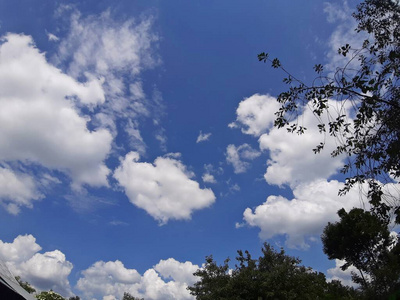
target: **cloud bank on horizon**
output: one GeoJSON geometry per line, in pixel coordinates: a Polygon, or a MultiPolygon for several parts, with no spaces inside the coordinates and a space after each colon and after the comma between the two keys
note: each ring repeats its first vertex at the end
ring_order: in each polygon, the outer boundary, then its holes
{"type": "MultiPolygon", "coordinates": [[[[142,298],[159,300],[166,299],[174,300],[194,299],[187,290],[187,286],[197,281],[193,273],[200,267],[189,262],[179,262],[172,258],[161,260],[154,267],[149,269],[142,275],[134,269],[127,269],[121,261],[98,261],[94,263],[87,269],[82,271],[75,288],[82,292],[86,299],[111,299],[122,298],[125,291],[142,298]]],[[[73,269],[73,264],[67,260],[65,255],[61,251],[57,250],[40,253],[42,249],[40,245],[36,243],[36,238],[31,235],[20,235],[11,243],[5,243],[0,240],[0,259],[5,262],[10,271],[27,281],[37,290],[54,290],[67,298],[73,295],[68,277],[73,269]]]]}

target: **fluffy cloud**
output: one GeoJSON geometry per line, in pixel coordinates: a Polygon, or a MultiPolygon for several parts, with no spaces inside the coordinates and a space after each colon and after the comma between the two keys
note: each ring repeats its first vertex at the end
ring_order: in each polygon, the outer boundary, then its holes
{"type": "Polygon", "coordinates": [[[172,258],[166,260],[162,260],[153,268],[165,279],[171,279],[175,281],[185,283],[192,284],[196,282],[197,278],[193,274],[199,267],[196,265],[194,265],[190,262],[181,263],[172,258]]]}
{"type": "Polygon", "coordinates": [[[159,157],[152,163],[139,162],[139,154],[136,152],[129,152],[122,161],[121,159],[121,164],[115,171],[114,176],[125,191],[131,202],[138,207],[143,209],[162,224],[164,224],[170,219],[190,219],[193,211],[210,206],[215,200],[215,196],[211,189],[201,189],[196,181],[190,179],[195,175],[186,169],[182,162],[171,156],[159,157]]]}
{"type": "MultiPolygon", "coordinates": [[[[268,95],[262,95],[256,94],[240,102],[237,111],[237,120],[229,126],[232,127],[240,127],[243,133],[249,134],[259,137],[260,149],[269,152],[270,159],[267,161],[268,167],[265,176],[266,181],[270,184],[274,184],[279,185],[288,184],[293,187],[300,183],[312,181],[321,178],[327,178],[336,173],[343,164],[342,157],[331,158],[331,153],[336,147],[336,140],[319,133],[317,125],[321,121],[327,123],[340,114],[347,114],[350,107],[349,103],[344,104],[334,101],[329,101],[329,114],[322,115],[320,120],[307,108],[290,124],[299,123],[308,129],[301,135],[290,133],[285,130],[275,128],[273,124],[275,117],[274,113],[279,109],[280,105],[275,98],[268,95]],[[325,142],[325,149],[316,156],[312,150],[321,142],[325,142]]],[[[246,163],[241,162],[235,148],[231,147],[227,156],[235,168],[236,173],[244,172],[246,168],[246,163]]]]}
{"type": "MultiPolygon", "coordinates": [[[[351,277],[351,273],[353,272],[359,275],[359,271],[354,266],[350,266],[347,270],[343,271],[340,267],[344,265],[345,261],[337,259],[335,259],[335,267],[327,270],[327,280],[331,281],[332,280],[337,280],[341,281],[343,285],[344,285],[356,287],[358,286],[352,281],[351,277]]],[[[369,275],[364,275],[367,276],[369,275]]]]}
{"type": "Polygon", "coordinates": [[[112,262],[106,262],[100,261],[95,263],[90,267],[82,272],[83,277],[78,280],[76,287],[84,293],[87,298],[91,298],[95,296],[100,296],[123,295],[124,292],[128,292],[134,284],[139,284],[141,279],[140,273],[133,269],[126,269],[122,262],[118,261],[112,262]]]}
{"type": "Polygon", "coordinates": [[[36,239],[31,235],[20,235],[11,243],[5,243],[0,240],[0,259],[4,261],[9,269],[16,275],[20,276],[25,281],[29,281],[37,290],[47,290],[52,289],[65,296],[72,295],[69,282],[68,277],[73,267],[71,263],[67,261],[65,256],[61,251],[57,250],[43,253],[45,254],[38,253],[42,248],[36,243],[36,239]]]}
{"type": "MultiPolygon", "coordinates": [[[[320,178],[327,178],[336,173],[342,164],[341,158],[332,158],[330,154],[336,147],[335,139],[331,138],[325,139],[324,135],[320,134],[317,127],[318,121],[310,109],[305,109],[295,122],[301,121],[301,125],[307,128],[306,132],[301,135],[293,134],[281,129],[275,128],[273,125],[275,118],[274,114],[280,107],[275,98],[268,95],[262,95],[256,94],[240,102],[237,111],[237,120],[229,126],[234,127],[240,127],[244,133],[253,135],[259,138],[260,149],[269,152],[270,158],[267,163],[268,165],[265,178],[268,183],[278,185],[289,184],[293,187],[302,182],[308,182],[320,178]],[[312,150],[323,140],[325,143],[325,149],[316,156],[312,150]]],[[[248,164],[242,161],[237,149],[231,144],[227,150],[227,159],[234,167],[236,173],[240,173],[246,171],[248,164]]],[[[347,106],[343,107],[334,101],[330,101],[330,115],[322,115],[322,121],[328,122],[339,113],[346,112],[347,106]]]]}
{"type": "MultiPolygon", "coordinates": [[[[319,121],[307,107],[297,119],[289,124],[301,121],[301,125],[307,128],[304,134],[298,135],[276,128],[272,128],[269,132],[262,135],[259,140],[261,150],[268,151],[270,156],[266,173],[264,177],[269,184],[274,184],[278,185],[289,184],[292,188],[301,183],[308,182],[322,178],[327,178],[336,173],[343,164],[343,157],[331,157],[331,152],[336,148],[337,144],[335,138],[325,136],[319,133],[317,126],[319,121]],[[312,151],[320,142],[325,142],[325,147],[320,153],[316,154],[312,151]]],[[[346,112],[349,105],[345,106],[335,101],[329,101],[330,112],[329,116],[325,115],[321,116],[322,121],[327,123],[338,115],[346,112]]]]}
{"type": "Polygon", "coordinates": [[[216,183],[216,179],[215,178],[212,174],[206,173],[204,173],[202,177],[203,182],[212,183],[216,183]]]}
{"type": "Polygon", "coordinates": [[[192,273],[196,271],[199,267],[189,262],[181,263],[171,258],[166,260],[162,260],[155,266],[145,272],[142,277],[135,269],[127,269],[120,261],[110,262],[97,262],[86,270],[82,272],[83,277],[78,280],[77,288],[82,291],[87,298],[106,299],[115,299],[111,297],[122,297],[124,292],[128,292],[132,295],[152,300],[177,299],[194,299],[186,289],[188,285],[194,283],[196,280],[192,273]]]}
{"type": "Polygon", "coordinates": [[[343,184],[334,180],[328,182],[324,180],[317,180],[313,182],[297,186],[293,191],[294,199],[289,200],[281,196],[269,196],[265,202],[254,209],[248,208],[243,213],[244,224],[237,224],[237,227],[247,225],[260,228],[260,239],[268,239],[278,235],[286,235],[286,243],[288,247],[307,249],[309,248],[309,241],[319,237],[327,223],[338,220],[337,211],[343,207],[348,210],[354,207],[359,207],[363,205],[357,189],[353,189],[344,196],[337,195],[339,189],[343,187],[343,184]]]}
{"type": "Polygon", "coordinates": [[[0,48],[0,101],[2,108],[0,112],[0,160],[30,162],[37,163],[48,168],[63,171],[71,176],[75,187],[85,184],[93,186],[100,186],[107,185],[107,177],[109,170],[103,162],[110,150],[112,138],[110,133],[103,129],[89,131],[87,127],[88,118],[81,115],[75,104],[92,106],[105,102],[101,81],[94,79],[85,83],[81,83],[64,74],[58,69],[47,63],[45,56],[34,47],[31,37],[22,35],[9,34],[3,38],[0,48]]]}
{"type": "Polygon", "coordinates": [[[232,128],[240,127],[243,133],[252,135],[259,136],[264,133],[273,126],[275,118],[274,112],[278,110],[280,106],[277,102],[275,98],[269,95],[254,94],[250,97],[245,99],[239,103],[239,105],[236,111],[237,116],[236,121],[228,125],[232,128]]]}
{"type": "Polygon", "coordinates": [[[17,174],[10,169],[0,167],[0,203],[5,206],[8,212],[12,214],[18,214],[21,206],[32,207],[32,201],[40,199],[42,196],[37,190],[34,180],[30,176],[21,174],[17,174]]]}
{"type": "Polygon", "coordinates": [[[200,131],[199,136],[197,138],[196,143],[205,142],[203,141],[208,141],[210,137],[213,134],[209,133],[202,133],[202,131],[200,131]]]}
{"type": "Polygon", "coordinates": [[[249,162],[243,160],[243,159],[248,160],[252,160],[256,158],[262,154],[247,144],[243,144],[237,147],[232,144],[227,146],[226,154],[226,158],[227,162],[233,166],[235,174],[243,173],[247,171],[250,166],[249,162]]]}

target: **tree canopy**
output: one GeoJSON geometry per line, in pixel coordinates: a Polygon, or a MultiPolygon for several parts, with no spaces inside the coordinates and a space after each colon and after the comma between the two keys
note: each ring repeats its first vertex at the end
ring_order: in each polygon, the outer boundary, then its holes
{"type": "Polygon", "coordinates": [[[340,221],[333,223],[329,223],[325,228],[322,236],[323,248],[329,259],[340,259],[346,262],[341,268],[345,271],[349,266],[353,266],[358,269],[359,273],[352,273],[353,282],[360,284],[364,296],[368,299],[385,299],[397,291],[400,287],[400,246],[394,236],[390,234],[387,223],[376,215],[370,212],[358,208],[354,208],[348,213],[343,209],[339,210],[340,221]]]}
{"type": "Polygon", "coordinates": [[[226,259],[222,265],[218,265],[211,256],[206,257],[205,266],[193,273],[201,279],[192,286],[188,287],[190,293],[200,300],[223,299],[263,300],[272,299],[353,299],[356,295],[356,291],[351,288],[342,286],[340,282],[336,281],[328,283],[323,273],[317,272],[308,267],[300,265],[301,261],[297,258],[286,255],[283,249],[277,251],[270,245],[265,243],[262,249],[262,255],[257,259],[253,259],[249,252],[239,250],[236,259],[237,263],[234,269],[229,269],[229,259],[226,259]]]}

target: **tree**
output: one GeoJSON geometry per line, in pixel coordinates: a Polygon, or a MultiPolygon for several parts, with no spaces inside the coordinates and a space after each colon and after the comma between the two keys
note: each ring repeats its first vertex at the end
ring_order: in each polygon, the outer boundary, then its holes
{"type": "Polygon", "coordinates": [[[35,296],[38,300],[65,300],[62,296],[55,292],[51,290],[49,291],[43,291],[35,296]]]}
{"type": "Polygon", "coordinates": [[[257,259],[253,259],[248,251],[238,251],[237,264],[233,270],[229,270],[229,259],[225,260],[223,265],[218,265],[211,256],[206,257],[205,267],[198,270],[193,274],[201,279],[192,286],[188,287],[189,292],[198,299],[203,300],[213,299],[217,300],[228,299],[236,300],[243,299],[249,300],[286,299],[351,299],[356,293],[353,289],[342,286],[339,282],[332,283],[327,283],[324,274],[316,272],[311,269],[300,265],[301,261],[297,258],[291,257],[285,254],[284,250],[276,251],[270,244],[265,243],[262,249],[262,256],[257,259]]]}
{"type": "Polygon", "coordinates": [[[126,292],[125,292],[123,296],[122,300],[144,300],[144,298],[138,298],[131,295],[130,293],[126,292]]]}
{"type": "Polygon", "coordinates": [[[326,226],[322,235],[323,250],[329,259],[338,259],[347,261],[340,269],[345,270],[350,266],[358,268],[359,274],[353,273],[352,278],[354,282],[360,284],[366,298],[371,299],[384,299],[400,288],[400,246],[396,239],[391,235],[388,229],[388,223],[378,216],[370,212],[358,208],[354,208],[348,213],[343,209],[337,211],[341,221],[330,223],[326,226]]]}
{"type": "MultiPolygon", "coordinates": [[[[347,43],[338,50],[338,54],[349,59],[345,66],[337,66],[336,72],[332,75],[325,71],[323,65],[319,64],[314,67],[317,76],[310,85],[287,72],[278,59],[270,59],[267,53],[261,53],[258,57],[260,61],[271,63],[273,68],[279,68],[288,75],[283,81],[290,86],[288,90],[280,93],[277,99],[282,106],[276,113],[275,126],[279,128],[285,127],[291,132],[302,134],[306,129],[299,123],[291,123],[305,107],[309,106],[319,121],[318,128],[320,132],[335,137],[338,142],[337,148],[332,152],[332,156],[346,155],[348,162],[342,167],[342,172],[349,175],[341,193],[345,193],[356,184],[367,182],[369,186],[368,193],[369,200],[376,212],[382,215],[388,215],[390,208],[394,210],[400,222],[400,212],[398,196],[389,205],[382,190],[382,184],[400,178],[400,17],[400,7],[398,1],[388,0],[366,0],[357,6],[357,11],[353,16],[358,22],[357,31],[367,33],[369,37],[365,39],[361,48],[357,49],[347,43]],[[353,109],[350,116],[343,110],[336,116],[330,116],[329,99],[334,99],[343,103],[351,102],[353,109]],[[328,116],[328,122],[323,121],[322,115],[328,116]]],[[[322,141],[313,151],[318,154],[325,147],[322,141]]]]}
{"type": "Polygon", "coordinates": [[[36,290],[27,282],[22,281],[20,276],[16,276],[15,278],[16,280],[22,288],[26,291],[31,294],[36,292],[36,290]]]}

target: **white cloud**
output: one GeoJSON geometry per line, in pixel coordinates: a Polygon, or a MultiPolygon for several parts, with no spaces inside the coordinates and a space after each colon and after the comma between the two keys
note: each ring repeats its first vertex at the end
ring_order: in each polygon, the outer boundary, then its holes
{"type": "MultiPolygon", "coordinates": [[[[301,122],[301,125],[307,128],[304,134],[299,135],[294,133],[289,133],[284,129],[272,128],[269,132],[262,135],[259,140],[261,150],[268,150],[270,158],[267,163],[268,165],[267,170],[264,176],[268,183],[278,185],[289,184],[292,188],[301,183],[310,182],[317,179],[326,178],[336,173],[343,164],[343,156],[333,158],[330,153],[336,148],[337,144],[335,138],[329,136],[327,137],[319,133],[317,126],[319,122],[310,109],[306,108],[302,114],[294,121],[290,123],[301,122]],[[321,142],[325,142],[325,147],[320,153],[316,154],[312,150],[321,142]]],[[[322,115],[322,121],[326,123],[337,116],[339,112],[346,113],[346,110],[349,106],[348,102],[345,106],[335,101],[329,101],[330,113],[329,120],[327,115],[322,115]]]]}
{"type": "Polygon", "coordinates": [[[247,144],[243,144],[237,147],[235,145],[231,144],[227,146],[226,157],[227,162],[232,165],[234,169],[234,173],[237,174],[246,172],[249,167],[250,167],[250,163],[242,160],[244,159],[248,160],[252,160],[256,158],[262,154],[258,151],[254,149],[249,145],[247,144]]]}
{"type": "Polygon", "coordinates": [[[0,203],[5,206],[8,212],[15,215],[19,213],[21,206],[32,208],[32,201],[42,198],[42,195],[38,191],[33,178],[27,175],[17,174],[10,169],[0,167],[0,203]]]}
{"type": "MultiPolygon", "coordinates": [[[[114,20],[109,10],[99,15],[91,15],[86,18],[82,18],[79,12],[75,11],[71,17],[71,25],[68,37],[62,41],[59,51],[59,58],[62,60],[72,57],[72,61],[69,67],[69,73],[76,77],[81,75],[85,75],[86,70],[93,70],[93,74],[108,76],[116,71],[127,71],[135,76],[140,73],[142,69],[155,66],[158,62],[153,56],[151,49],[152,44],[158,40],[157,36],[151,33],[152,18],[143,19],[139,24],[134,19],[120,20],[114,20]]],[[[137,83],[133,86],[140,87],[137,83]]]]}
{"type": "Polygon", "coordinates": [[[201,189],[196,181],[189,179],[195,175],[188,171],[182,162],[171,156],[159,157],[152,163],[139,162],[139,154],[136,152],[129,152],[122,161],[121,159],[121,164],[115,171],[114,176],[122,187],[124,187],[126,194],[132,203],[138,207],[143,209],[162,224],[164,224],[170,219],[190,219],[193,211],[205,208],[211,205],[215,200],[215,196],[211,189],[201,189]]]}
{"type": "Polygon", "coordinates": [[[124,292],[131,290],[134,284],[139,284],[141,279],[140,275],[135,269],[126,269],[122,262],[118,260],[114,262],[107,262],[99,261],[95,263],[87,269],[81,272],[83,276],[78,281],[76,287],[84,293],[87,298],[92,298],[92,297],[117,295],[122,296],[124,292]]]}
{"type": "Polygon", "coordinates": [[[51,33],[47,33],[48,39],[50,41],[56,42],[59,41],[59,38],[55,35],[51,33]]]}
{"type": "Polygon", "coordinates": [[[240,102],[238,107],[236,111],[237,116],[236,121],[228,125],[232,128],[240,127],[243,133],[255,136],[259,136],[264,133],[272,127],[275,119],[274,113],[279,109],[280,105],[273,96],[267,95],[255,94],[248,98],[247,98],[240,102]]]}
{"type": "Polygon", "coordinates": [[[134,269],[127,269],[120,261],[110,262],[97,262],[86,270],[82,272],[83,276],[78,281],[77,288],[82,291],[87,298],[106,299],[113,299],[113,296],[122,298],[124,292],[128,292],[132,295],[138,297],[143,297],[150,300],[162,300],[175,299],[179,300],[190,299],[194,299],[186,289],[188,285],[194,283],[196,280],[192,273],[196,271],[199,267],[189,262],[181,263],[171,258],[166,260],[162,260],[153,268],[147,270],[142,276],[134,269]]]}
{"type": "Polygon", "coordinates": [[[210,133],[202,133],[202,131],[200,131],[199,136],[197,138],[196,143],[205,142],[203,141],[208,141],[212,134],[210,133]]]}
{"type": "Polygon", "coordinates": [[[294,199],[289,200],[281,196],[269,196],[265,202],[254,209],[248,208],[243,213],[244,224],[237,224],[237,228],[246,224],[253,227],[259,227],[261,231],[259,235],[261,239],[268,239],[278,235],[285,235],[287,247],[309,249],[309,239],[315,237],[319,237],[327,223],[338,220],[337,211],[343,207],[348,210],[354,207],[358,207],[362,206],[358,190],[353,189],[344,196],[338,196],[338,190],[343,187],[343,184],[334,180],[327,182],[324,180],[317,180],[313,182],[297,186],[293,191],[294,199]]]}
{"type": "Polygon", "coordinates": [[[37,253],[28,260],[15,267],[15,272],[20,275],[34,286],[41,290],[49,290],[51,289],[65,296],[70,296],[72,295],[69,282],[68,277],[73,267],[72,263],[66,260],[65,254],[58,250],[46,252],[43,254],[37,253]]]}
{"type": "Polygon", "coordinates": [[[352,49],[361,49],[364,40],[369,37],[365,33],[356,31],[357,26],[357,22],[351,14],[355,11],[349,7],[348,2],[344,0],[341,4],[325,2],[324,5],[324,11],[327,15],[328,22],[338,24],[336,28],[330,37],[328,44],[329,49],[327,55],[326,54],[328,61],[324,68],[329,72],[332,77],[339,67],[341,68],[347,66],[347,71],[352,69],[356,70],[359,66],[359,60],[357,59],[351,60],[352,56],[352,51],[345,57],[338,54],[338,49],[348,43],[352,49]]]}
{"type": "Polygon", "coordinates": [[[203,182],[212,183],[216,183],[216,179],[215,178],[212,174],[206,173],[204,173],[202,177],[203,182]]]}
{"type": "Polygon", "coordinates": [[[165,279],[171,279],[175,281],[184,283],[193,284],[198,280],[193,274],[199,267],[196,265],[194,265],[190,262],[181,263],[172,258],[166,260],[162,260],[153,268],[165,279]]]}
{"type": "Polygon", "coordinates": [[[159,64],[159,59],[154,55],[153,46],[159,39],[152,31],[153,17],[144,18],[139,22],[131,18],[121,20],[113,17],[109,10],[99,15],[93,15],[83,18],[78,11],[72,11],[70,31],[66,38],[61,41],[56,59],[61,66],[64,62],[68,64],[68,73],[75,78],[104,78],[103,86],[107,99],[101,108],[101,113],[108,115],[114,122],[123,119],[125,124],[134,119],[135,126],[126,126],[126,131],[135,141],[133,150],[144,151],[144,144],[140,137],[140,133],[136,122],[139,117],[149,117],[152,109],[149,101],[146,97],[141,78],[141,72],[159,64]]]}
{"type": "MultiPolygon", "coordinates": [[[[327,279],[328,281],[337,280],[341,281],[343,285],[358,287],[358,285],[353,282],[351,278],[351,273],[353,272],[359,275],[359,271],[354,266],[350,266],[349,268],[344,271],[339,267],[343,266],[345,264],[344,260],[335,259],[335,267],[327,270],[327,279]]],[[[366,276],[368,275],[363,275],[366,276]]]]}
{"type": "Polygon", "coordinates": [[[36,242],[36,239],[31,235],[20,235],[16,237],[12,243],[6,243],[0,240],[0,257],[4,262],[20,263],[27,260],[33,256],[34,254],[42,249],[36,242]]]}
{"type": "Polygon", "coordinates": [[[27,281],[38,290],[48,290],[52,289],[57,292],[65,296],[72,296],[68,277],[73,267],[71,263],[66,260],[65,256],[61,251],[57,250],[46,252],[44,254],[38,253],[42,248],[36,243],[36,239],[31,235],[20,235],[11,243],[5,243],[0,240],[0,259],[4,261],[9,269],[16,275],[20,276],[22,280],[27,281]]]}
{"type": "Polygon", "coordinates": [[[81,116],[74,104],[78,103],[91,106],[103,103],[105,99],[100,80],[94,79],[86,83],[80,83],[47,63],[44,54],[40,53],[34,46],[31,37],[22,35],[10,34],[3,38],[0,48],[0,101],[2,108],[0,112],[0,160],[34,162],[51,169],[55,169],[65,172],[71,176],[76,188],[83,184],[94,186],[103,186],[108,184],[107,177],[109,170],[103,162],[110,150],[112,138],[110,133],[103,129],[92,131],[87,130],[87,117],[81,116]]]}

